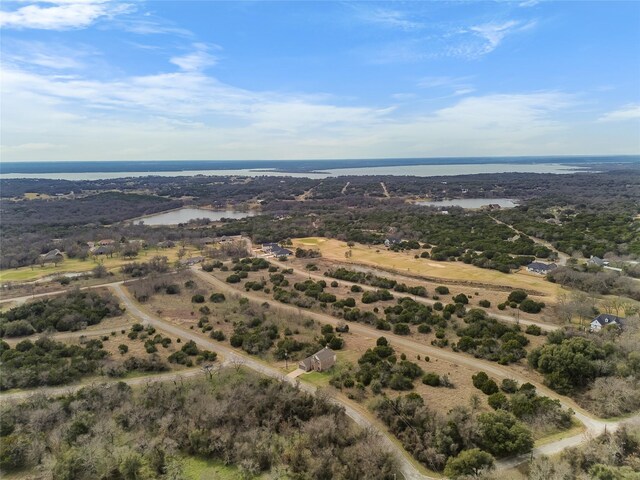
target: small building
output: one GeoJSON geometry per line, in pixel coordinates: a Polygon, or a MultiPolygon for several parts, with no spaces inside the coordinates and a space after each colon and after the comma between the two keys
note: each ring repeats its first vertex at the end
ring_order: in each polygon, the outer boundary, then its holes
{"type": "Polygon", "coordinates": [[[610,325],[615,325],[622,329],[625,319],[611,314],[600,314],[591,322],[590,327],[590,332],[599,332],[603,328],[610,325]]]}
{"type": "Polygon", "coordinates": [[[308,357],[299,363],[299,368],[306,372],[315,371],[320,372],[325,371],[335,365],[337,359],[335,352],[328,347],[324,347],[323,349],[308,357]]]}
{"type": "Polygon", "coordinates": [[[114,250],[112,246],[102,245],[98,246],[96,246],[90,250],[90,253],[94,255],[105,255],[113,253],[114,250]]]}
{"type": "Polygon", "coordinates": [[[193,257],[186,259],[184,259],[180,260],[180,264],[184,266],[192,266],[199,263],[203,262],[206,258],[202,256],[195,256],[197,257],[193,257]]]}
{"type": "Polygon", "coordinates": [[[527,266],[527,271],[534,273],[545,275],[550,272],[556,269],[557,267],[556,263],[547,264],[540,262],[533,262],[527,266]]]}
{"type": "Polygon", "coordinates": [[[50,251],[45,254],[40,254],[39,259],[40,263],[58,263],[64,260],[64,256],[59,249],[55,249],[50,251]]]}
{"type": "Polygon", "coordinates": [[[384,242],[385,247],[390,247],[398,243],[399,243],[399,239],[387,238],[384,242]]]}
{"type": "Polygon", "coordinates": [[[262,244],[262,248],[263,252],[279,257],[284,256],[288,256],[292,254],[292,251],[282,247],[276,243],[266,243],[262,244]]]}
{"type": "Polygon", "coordinates": [[[588,264],[595,265],[601,267],[603,267],[609,264],[609,262],[602,259],[596,256],[591,256],[589,260],[588,259],[588,264]]]}
{"type": "Polygon", "coordinates": [[[104,240],[100,240],[97,242],[96,243],[101,246],[110,246],[114,244],[115,242],[115,240],[111,239],[102,239],[104,240]]]}

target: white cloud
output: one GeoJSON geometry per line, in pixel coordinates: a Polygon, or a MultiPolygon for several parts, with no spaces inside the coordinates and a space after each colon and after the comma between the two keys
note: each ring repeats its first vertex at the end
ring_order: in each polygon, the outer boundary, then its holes
{"type": "Polygon", "coordinates": [[[418,87],[428,89],[437,89],[441,90],[446,89],[451,91],[451,96],[463,96],[474,92],[475,88],[469,83],[470,77],[461,77],[439,76],[423,77],[417,84],[418,87]]]}
{"type": "Polygon", "coordinates": [[[467,30],[483,40],[482,45],[478,48],[469,48],[469,54],[480,55],[490,53],[498,47],[505,37],[511,34],[527,30],[535,26],[535,22],[524,23],[514,20],[510,20],[501,23],[493,22],[472,26],[467,30]]]}
{"type": "MultiPolygon", "coordinates": [[[[212,56],[209,52],[210,48],[206,45],[201,43],[193,44],[194,51],[182,56],[178,56],[170,58],[170,62],[178,66],[182,71],[201,71],[206,67],[215,65],[217,61],[216,57],[212,56]]],[[[214,46],[215,49],[221,49],[218,46],[214,46]]]]}
{"type": "Polygon", "coordinates": [[[605,122],[623,121],[632,120],[636,120],[640,119],[640,104],[628,104],[619,109],[609,112],[600,117],[598,121],[605,122]]]}
{"type": "Polygon", "coordinates": [[[88,27],[100,18],[114,16],[132,11],[134,5],[126,3],[111,2],[107,0],[52,0],[48,1],[37,1],[12,11],[4,10],[0,11],[0,27],[6,28],[27,29],[62,30],[79,29],[88,27]]]}
{"type": "Polygon", "coordinates": [[[415,30],[423,28],[424,25],[420,22],[409,19],[407,14],[401,11],[384,8],[361,8],[359,10],[359,17],[366,22],[379,25],[390,28],[395,28],[407,31],[415,30]]]}

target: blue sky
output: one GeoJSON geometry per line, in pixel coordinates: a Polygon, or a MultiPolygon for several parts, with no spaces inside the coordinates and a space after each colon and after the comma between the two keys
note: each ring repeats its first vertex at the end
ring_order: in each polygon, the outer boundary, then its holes
{"type": "Polygon", "coordinates": [[[640,154],[640,2],[551,2],[530,0],[510,2],[263,2],[58,0],[36,2],[4,0],[0,16],[2,29],[1,126],[2,158],[7,161],[52,160],[285,159],[516,155],[640,154]]]}

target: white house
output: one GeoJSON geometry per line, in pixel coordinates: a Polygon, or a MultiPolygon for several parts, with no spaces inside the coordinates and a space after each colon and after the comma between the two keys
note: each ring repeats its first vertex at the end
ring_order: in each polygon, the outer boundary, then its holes
{"type": "Polygon", "coordinates": [[[611,314],[600,314],[591,322],[590,327],[590,331],[595,332],[599,332],[603,328],[610,325],[617,325],[618,327],[622,327],[625,319],[611,314]]]}

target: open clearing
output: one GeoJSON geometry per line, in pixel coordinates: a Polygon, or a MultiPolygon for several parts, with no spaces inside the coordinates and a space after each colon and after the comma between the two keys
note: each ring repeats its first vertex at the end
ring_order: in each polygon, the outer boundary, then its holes
{"type": "MultiPolygon", "coordinates": [[[[47,264],[43,266],[36,265],[12,269],[0,270],[0,282],[24,282],[37,280],[49,276],[57,275],[65,273],[72,273],[89,272],[101,262],[109,271],[118,270],[122,265],[133,262],[143,262],[148,260],[154,256],[166,256],[170,262],[174,262],[178,257],[178,252],[181,248],[177,246],[176,247],[164,249],[148,248],[142,249],[137,257],[130,259],[125,259],[116,254],[112,258],[105,255],[97,257],[90,256],[85,260],[67,258],[56,266],[53,264],[47,264]]],[[[187,252],[185,258],[199,254],[196,249],[192,247],[185,247],[187,252]]]]}
{"type": "Polygon", "coordinates": [[[388,251],[384,246],[374,247],[357,244],[349,248],[346,242],[319,237],[293,239],[293,247],[310,248],[318,248],[324,258],[345,263],[368,265],[414,275],[418,275],[436,280],[462,282],[471,282],[503,287],[507,286],[512,289],[519,288],[544,294],[548,301],[555,302],[563,289],[558,285],[548,282],[538,275],[521,272],[510,274],[505,274],[495,270],[483,269],[460,262],[438,262],[420,258],[413,258],[417,251],[399,252],[388,251]],[[350,250],[352,255],[348,258],[344,255],[350,250]]]}

